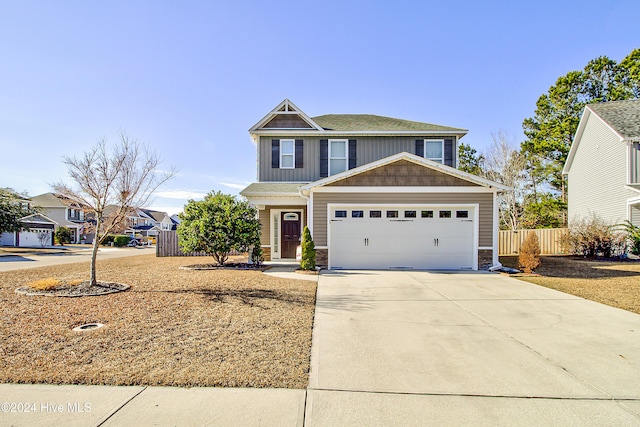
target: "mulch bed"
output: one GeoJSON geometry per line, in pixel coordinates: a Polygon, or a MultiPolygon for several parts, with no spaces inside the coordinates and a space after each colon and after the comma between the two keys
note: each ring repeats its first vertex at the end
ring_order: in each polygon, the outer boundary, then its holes
{"type": "Polygon", "coordinates": [[[98,281],[131,285],[129,290],[97,297],[47,298],[17,294],[14,289],[51,276],[66,283],[89,278],[89,263],[69,264],[0,273],[0,382],[27,383],[130,385],[303,388],[307,386],[316,285],[314,281],[286,279],[246,270],[183,270],[178,267],[195,263],[193,258],[157,258],[151,254],[97,261],[98,281]],[[80,333],[72,331],[74,327],[88,323],[102,323],[105,327],[80,333]]]}
{"type": "Polygon", "coordinates": [[[36,290],[29,286],[24,286],[16,289],[17,293],[29,296],[44,296],[67,297],[98,296],[125,291],[131,287],[125,284],[110,282],[98,282],[92,286],[90,281],[85,281],[77,285],[63,285],[51,290],[36,290]]]}
{"type": "Polygon", "coordinates": [[[270,268],[269,266],[255,264],[241,263],[227,263],[223,265],[215,264],[194,264],[192,265],[180,266],[180,269],[191,270],[249,270],[264,271],[270,268]]]}

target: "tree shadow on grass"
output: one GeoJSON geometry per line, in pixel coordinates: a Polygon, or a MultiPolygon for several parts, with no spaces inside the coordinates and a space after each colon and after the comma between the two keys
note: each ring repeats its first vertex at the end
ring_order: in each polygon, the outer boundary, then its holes
{"type": "Polygon", "coordinates": [[[235,300],[249,306],[266,309],[269,308],[259,303],[270,300],[302,307],[315,304],[313,296],[299,295],[265,289],[221,289],[197,288],[195,289],[152,290],[134,290],[134,292],[166,293],[173,294],[200,295],[213,302],[222,303],[227,303],[235,300]]]}
{"type": "MultiPolygon", "coordinates": [[[[621,262],[587,259],[575,256],[541,256],[541,265],[535,272],[545,277],[564,278],[587,279],[628,278],[636,277],[640,278],[640,264],[636,261],[621,261],[621,262]],[[630,271],[629,268],[634,268],[636,265],[639,271],[630,271]]],[[[518,267],[518,256],[501,256],[500,261],[503,265],[514,268],[518,267]]]]}

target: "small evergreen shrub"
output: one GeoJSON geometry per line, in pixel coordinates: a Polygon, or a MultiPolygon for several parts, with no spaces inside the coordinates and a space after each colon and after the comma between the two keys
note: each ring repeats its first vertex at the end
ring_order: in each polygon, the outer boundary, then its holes
{"type": "Polygon", "coordinates": [[[114,244],[114,246],[119,247],[123,247],[127,245],[130,242],[131,238],[129,235],[116,235],[113,240],[114,244]]]}
{"type": "Polygon", "coordinates": [[[532,273],[541,264],[540,257],[540,247],[539,240],[535,232],[530,232],[521,246],[519,256],[519,266],[526,273],[532,273]]]}
{"type": "Polygon", "coordinates": [[[630,249],[632,254],[636,255],[640,255],[640,227],[633,225],[628,219],[623,225],[624,228],[627,234],[627,238],[630,244],[630,249]]]}
{"type": "Polygon", "coordinates": [[[70,243],[71,241],[71,231],[69,228],[65,227],[59,227],[55,230],[54,237],[56,242],[62,246],[66,243],[70,243]]]}
{"type": "Polygon", "coordinates": [[[303,230],[302,243],[301,241],[302,257],[300,267],[303,270],[316,270],[316,254],[315,245],[312,238],[308,227],[306,225],[303,230]]]}

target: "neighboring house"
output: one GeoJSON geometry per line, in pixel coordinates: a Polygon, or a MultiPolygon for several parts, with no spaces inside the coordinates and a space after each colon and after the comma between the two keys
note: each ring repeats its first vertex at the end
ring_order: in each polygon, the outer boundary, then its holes
{"type": "Polygon", "coordinates": [[[619,224],[626,220],[631,220],[636,226],[640,224],[640,100],[626,100],[587,105],[582,116],[563,171],[567,177],[568,187],[568,214],[570,223],[582,219],[587,219],[595,215],[612,225],[619,224]]]}
{"type": "Polygon", "coordinates": [[[310,118],[289,100],[285,100],[248,131],[256,145],[258,160],[257,181],[240,192],[258,211],[261,222],[261,241],[265,260],[295,259],[303,227],[308,224],[315,243],[318,264],[329,268],[376,269],[403,268],[428,269],[477,269],[498,263],[498,192],[510,190],[501,185],[456,169],[458,140],[468,132],[464,129],[371,115],[332,114],[310,118]]]}
{"type": "Polygon", "coordinates": [[[139,235],[143,237],[156,237],[159,231],[175,230],[177,225],[167,213],[143,208],[133,209],[130,215],[127,216],[127,224],[124,231],[126,234],[139,235]]]}
{"type": "Polygon", "coordinates": [[[25,228],[18,232],[5,232],[0,235],[0,246],[32,247],[33,246],[50,246],[54,245],[54,230],[58,227],[58,223],[42,214],[34,214],[23,218],[20,221],[25,228]]]}
{"type": "Polygon", "coordinates": [[[43,210],[43,215],[56,223],[55,228],[64,226],[70,229],[71,233],[71,243],[79,243],[84,240],[89,244],[92,240],[93,236],[90,232],[89,218],[84,217],[87,209],[79,204],[54,193],[45,193],[37,196],[31,197],[31,200],[34,206],[40,206],[43,210]]]}

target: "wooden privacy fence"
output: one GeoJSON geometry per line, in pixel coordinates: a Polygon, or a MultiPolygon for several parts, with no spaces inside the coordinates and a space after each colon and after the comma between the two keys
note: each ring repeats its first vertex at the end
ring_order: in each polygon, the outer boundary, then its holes
{"type": "Polygon", "coordinates": [[[561,237],[568,230],[565,228],[551,228],[547,229],[522,229],[514,231],[510,230],[499,230],[499,255],[518,255],[522,244],[530,232],[534,232],[539,239],[541,252],[542,255],[552,255],[564,253],[561,242],[561,237]]]}
{"type": "MultiPolygon", "coordinates": [[[[192,252],[186,253],[180,250],[178,243],[178,237],[176,231],[160,231],[157,236],[156,249],[156,256],[159,257],[186,256],[210,256],[204,252],[192,252]]],[[[235,251],[231,251],[228,255],[242,255],[235,251]]]]}

